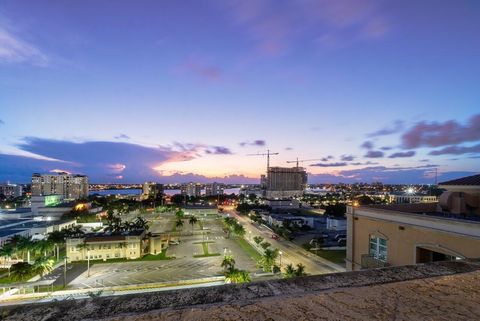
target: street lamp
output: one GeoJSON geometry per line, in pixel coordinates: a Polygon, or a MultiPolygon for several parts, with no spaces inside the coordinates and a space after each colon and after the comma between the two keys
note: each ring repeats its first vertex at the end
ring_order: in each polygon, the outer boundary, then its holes
{"type": "Polygon", "coordinates": [[[90,277],[90,250],[87,250],[87,277],[90,277]]]}
{"type": "Polygon", "coordinates": [[[282,256],[283,252],[281,251],[279,251],[279,259],[280,263],[279,261],[280,267],[281,269],[282,266],[282,256]]]}
{"type": "Polygon", "coordinates": [[[67,261],[68,257],[66,256],[64,256],[64,274],[63,287],[66,288],[66,284],[67,282],[66,278],[67,268],[67,261]]]}

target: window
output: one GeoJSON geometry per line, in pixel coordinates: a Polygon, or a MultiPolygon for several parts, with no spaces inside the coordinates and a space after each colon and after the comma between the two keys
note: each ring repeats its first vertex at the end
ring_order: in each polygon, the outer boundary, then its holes
{"type": "Polygon", "coordinates": [[[373,235],[370,236],[370,241],[369,254],[373,256],[374,258],[384,262],[388,261],[387,260],[387,240],[373,235]]]}

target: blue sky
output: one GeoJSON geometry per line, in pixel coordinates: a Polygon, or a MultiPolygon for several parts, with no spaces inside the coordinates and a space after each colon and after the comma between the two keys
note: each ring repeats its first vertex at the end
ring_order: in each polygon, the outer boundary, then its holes
{"type": "Polygon", "coordinates": [[[0,4],[0,181],[28,182],[32,171],[45,172],[63,170],[88,174],[93,182],[139,182],[150,179],[166,182],[200,181],[255,182],[265,169],[265,158],[245,155],[270,149],[280,154],[272,158],[272,165],[284,166],[295,157],[318,160],[305,163],[312,183],[371,181],[380,180],[386,183],[431,183],[434,168],[438,169],[440,180],[479,172],[480,140],[480,37],[480,3],[476,1],[379,1],[329,0],[269,1],[265,0],[153,1],[83,1],[79,2],[6,0],[0,4]]]}

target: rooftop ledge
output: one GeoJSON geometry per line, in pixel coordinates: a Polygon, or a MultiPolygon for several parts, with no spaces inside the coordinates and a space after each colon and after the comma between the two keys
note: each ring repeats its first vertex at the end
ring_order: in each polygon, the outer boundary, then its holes
{"type": "Polygon", "coordinates": [[[480,318],[480,308],[478,304],[478,294],[480,290],[480,259],[466,261],[440,262],[422,265],[384,268],[354,272],[338,273],[279,280],[263,281],[246,284],[168,291],[77,300],[69,300],[46,303],[2,307],[0,320],[54,320],[58,321],[93,320],[206,320],[290,320],[294,319],[381,320],[395,316],[405,319],[419,317],[423,319],[427,316],[431,319],[459,320],[476,319],[480,318]]]}

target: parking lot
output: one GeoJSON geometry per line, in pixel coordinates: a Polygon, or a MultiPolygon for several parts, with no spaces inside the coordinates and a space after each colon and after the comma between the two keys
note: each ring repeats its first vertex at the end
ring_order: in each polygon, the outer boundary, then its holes
{"type": "MultiPolygon", "coordinates": [[[[176,258],[169,260],[145,261],[138,261],[115,263],[104,263],[91,265],[89,278],[86,270],[68,284],[73,288],[86,288],[102,286],[116,286],[137,284],[195,279],[222,275],[221,261],[225,252],[232,254],[235,259],[237,267],[252,272],[259,271],[254,261],[241,248],[234,239],[227,239],[222,229],[223,223],[215,216],[203,217],[203,231],[197,223],[192,232],[192,228],[185,219],[185,224],[182,229],[192,235],[179,236],[179,244],[169,246],[167,256],[176,258]],[[203,254],[202,241],[208,241],[209,253],[214,254],[218,252],[219,256],[201,257],[193,257],[203,254]]],[[[151,230],[165,232],[173,225],[174,217],[166,215],[162,218],[155,220],[152,224],[151,230]]]]}

